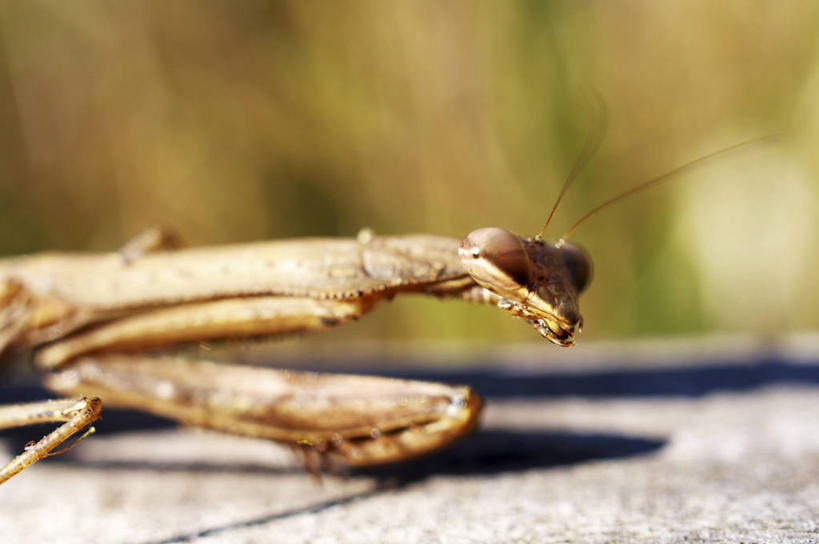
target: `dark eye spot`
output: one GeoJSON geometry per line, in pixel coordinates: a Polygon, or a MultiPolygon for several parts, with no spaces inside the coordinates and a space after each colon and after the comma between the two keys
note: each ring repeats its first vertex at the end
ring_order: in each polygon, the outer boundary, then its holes
{"type": "Polygon", "coordinates": [[[578,293],[582,292],[590,282],[592,274],[592,265],[591,260],[587,253],[579,246],[568,243],[561,248],[561,255],[578,293]]]}
{"type": "Polygon", "coordinates": [[[474,261],[481,257],[485,263],[478,263],[473,267],[469,269],[470,273],[479,283],[496,285],[503,284],[510,289],[514,289],[528,285],[531,279],[531,272],[529,264],[529,257],[519,237],[506,230],[495,228],[483,228],[470,233],[461,245],[467,248],[474,261]]]}

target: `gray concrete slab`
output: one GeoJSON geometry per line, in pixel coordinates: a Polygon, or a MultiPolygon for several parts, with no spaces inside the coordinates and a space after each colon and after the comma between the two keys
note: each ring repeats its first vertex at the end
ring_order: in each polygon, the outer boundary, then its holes
{"type": "MultiPolygon", "coordinates": [[[[5,542],[344,542],[367,543],[400,542],[731,542],[819,542],[819,342],[809,338],[772,346],[749,343],[686,342],[596,346],[563,353],[544,364],[540,348],[522,347],[495,354],[456,369],[431,367],[402,372],[400,359],[388,372],[472,383],[488,398],[482,430],[446,452],[402,466],[315,481],[304,474],[288,450],[269,443],[192,430],[164,427],[156,422],[111,415],[98,425],[101,432],[68,453],[38,464],[0,488],[0,541],[5,542]],[[107,426],[124,425],[115,433],[107,426]]],[[[5,442],[4,456],[9,458],[25,435],[16,433],[5,442]]]]}

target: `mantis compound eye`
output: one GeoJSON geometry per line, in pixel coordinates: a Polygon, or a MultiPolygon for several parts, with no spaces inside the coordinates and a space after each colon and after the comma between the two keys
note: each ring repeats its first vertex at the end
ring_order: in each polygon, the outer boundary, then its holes
{"type": "Polygon", "coordinates": [[[588,285],[592,275],[592,263],[588,254],[580,246],[570,243],[563,243],[560,249],[560,254],[565,264],[571,278],[573,284],[579,295],[588,285]]]}
{"type": "Polygon", "coordinates": [[[506,292],[513,292],[530,284],[532,276],[528,255],[519,237],[508,231],[498,228],[482,228],[472,232],[462,241],[459,251],[461,261],[467,272],[480,284],[499,294],[506,292]]]}

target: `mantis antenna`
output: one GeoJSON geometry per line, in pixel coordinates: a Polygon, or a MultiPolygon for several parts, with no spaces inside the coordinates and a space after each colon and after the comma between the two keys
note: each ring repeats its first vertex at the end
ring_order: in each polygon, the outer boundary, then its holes
{"type": "Polygon", "coordinates": [[[594,102],[591,106],[591,118],[589,135],[580,154],[574,164],[562,187],[560,192],[540,232],[535,236],[535,240],[541,240],[543,235],[549,224],[560,202],[571,184],[585,165],[594,154],[598,148],[605,132],[606,120],[606,109],[603,101],[599,94],[592,92],[594,102]]]}
{"type": "Polygon", "coordinates": [[[668,180],[693,168],[699,166],[708,161],[727,154],[736,150],[750,145],[772,140],[776,139],[777,135],[767,135],[769,136],[759,137],[736,144],[700,157],[673,169],[661,175],[639,184],[607,200],[584,215],[568,229],[568,230],[561,238],[559,243],[561,243],[570,237],[577,228],[588,219],[606,207],[646,189],[668,180]]]}

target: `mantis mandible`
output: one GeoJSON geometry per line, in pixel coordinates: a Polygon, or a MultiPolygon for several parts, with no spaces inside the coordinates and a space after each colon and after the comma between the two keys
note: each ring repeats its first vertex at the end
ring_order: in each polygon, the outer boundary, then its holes
{"type": "Polygon", "coordinates": [[[50,421],[63,423],[0,470],[0,484],[45,456],[70,437],[88,428],[70,447],[94,429],[90,426],[100,415],[102,403],[139,409],[195,426],[288,443],[304,450],[307,467],[315,472],[330,458],[351,466],[380,464],[408,458],[440,448],[476,428],[482,399],[470,387],[387,378],[301,372],[227,365],[154,354],[157,349],[173,344],[323,330],[361,317],[382,301],[407,292],[491,304],[528,322],[541,336],[560,346],[572,346],[583,325],[577,297],[589,285],[592,261],[581,247],[565,241],[578,225],[604,207],[714,157],[759,139],[706,155],[624,192],[587,213],[554,245],[540,238],[589,149],[584,149],[540,233],[534,237],[519,236],[500,228],[478,228],[462,240],[438,235],[376,236],[364,229],[356,239],[301,239],[207,248],[178,249],[172,237],[157,229],[146,231],[117,252],[106,254],[46,253],[0,260],[0,355],[11,350],[34,350],[34,362],[48,388],[66,399],[0,407],[0,428],[50,421]]]}

